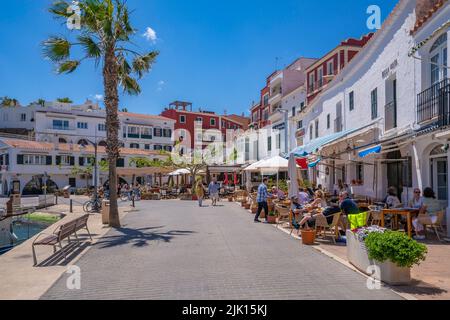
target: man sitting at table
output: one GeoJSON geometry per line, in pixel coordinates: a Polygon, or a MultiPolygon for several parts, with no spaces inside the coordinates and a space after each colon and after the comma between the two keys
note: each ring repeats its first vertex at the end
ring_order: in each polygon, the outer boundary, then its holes
{"type": "Polygon", "coordinates": [[[285,200],[286,198],[285,194],[284,193],[281,189],[279,189],[275,186],[273,186],[272,189],[272,195],[273,195],[279,200],[285,200]]]}
{"type": "Polygon", "coordinates": [[[300,188],[299,191],[298,199],[301,205],[305,205],[305,204],[309,203],[310,198],[309,197],[308,193],[306,192],[304,188],[300,188]]]}
{"type": "Polygon", "coordinates": [[[340,209],[345,215],[349,215],[358,214],[360,213],[359,207],[353,199],[351,199],[347,191],[344,191],[340,193],[340,198],[339,196],[340,202],[340,206],[339,204],[340,209]]]}

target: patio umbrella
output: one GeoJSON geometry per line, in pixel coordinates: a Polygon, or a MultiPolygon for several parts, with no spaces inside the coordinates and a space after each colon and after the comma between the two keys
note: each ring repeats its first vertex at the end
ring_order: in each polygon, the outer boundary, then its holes
{"type": "Polygon", "coordinates": [[[297,169],[297,165],[294,154],[292,153],[291,153],[289,158],[288,169],[288,174],[290,179],[289,190],[289,198],[291,198],[298,195],[299,186],[298,183],[298,178],[297,173],[298,173],[297,169]]]}
{"type": "Polygon", "coordinates": [[[233,181],[235,186],[238,185],[238,181],[237,174],[235,171],[233,179],[235,181],[233,181]]]}

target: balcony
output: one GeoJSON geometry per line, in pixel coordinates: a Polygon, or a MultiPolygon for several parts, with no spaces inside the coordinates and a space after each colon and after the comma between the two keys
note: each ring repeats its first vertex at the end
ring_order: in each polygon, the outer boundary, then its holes
{"type": "Polygon", "coordinates": [[[282,89],[280,86],[279,88],[275,88],[274,91],[273,89],[269,98],[269,104],[273,104],[278,102],[281,101],[282,95],[282,89]]]}
{"type": "Polygon", "coordinates": [[[388,131],[397,127],[397,104],[395,100],[386,105],[385,108],[385,131],[388,131]]]}
{"type": "Polygon", "coordinates": [[[420,124],[424,124],[433,122],[437,122],[441,126],[445,126],[450,124],[450,79],[445,79],[417,95],[417,122],[420,124]]]}
{"type": "Polygon", "coordinates": [[[140,137],[140,135],[138,134],[134,134],[128,133],[128,138],[137,139],[141,138],[140,137]]]}
{"type": "Polygon", "coordinates": [[[148,135],[142,134],[141,137],[141,139],[150,140],[153,138],[152,135],[148,135]]]}

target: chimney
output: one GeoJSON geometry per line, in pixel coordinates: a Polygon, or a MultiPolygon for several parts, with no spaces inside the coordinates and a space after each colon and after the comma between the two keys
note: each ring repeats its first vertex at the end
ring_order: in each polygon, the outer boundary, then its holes
{"type": "Polygon", "coordinates": [[[416,22],[418,22],[424,18],[428,14],[430,10],[438,4],[442,2],[444,0],[417,0],[416,5],[416,22]]]}

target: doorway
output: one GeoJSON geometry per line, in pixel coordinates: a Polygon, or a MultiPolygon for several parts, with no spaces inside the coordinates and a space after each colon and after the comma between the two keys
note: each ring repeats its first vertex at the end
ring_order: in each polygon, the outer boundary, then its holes
{"type": "Polygon", "coordinates": [[[436,193],[438,200],[448,200],[448,169],[447,158],[435,158],[431,160],[431,168],[432,186],[436,193]]]}

